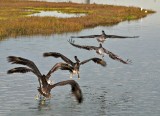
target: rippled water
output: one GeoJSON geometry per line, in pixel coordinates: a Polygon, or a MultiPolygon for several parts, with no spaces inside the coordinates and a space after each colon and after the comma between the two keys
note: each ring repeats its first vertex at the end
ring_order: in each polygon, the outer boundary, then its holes
{"type": "MultiPolygon", "coordinates": [[[[147,17],[137,21],[126,22],[122,22],[117,25],[109,27],[98,27],[90,29],[86,29],[80,32],[74,33],[67,33],[58,35],[46,36],[20,37],[16,39],[11,38],[0,42],[0,112],[0,116],[6,115],[7,116],[26,116],[30,115],[51,116],[124,116],[159,116],[160,112],[160,71],[160,36],[159,32],[160,28],[160,1],[156,1],[150,0],[146,3],[145,0],[136,0],[134,3],[133,0],[113,0],[112,3],[123,5],[122,1],[125,1],[124,5],[132,4],[146,8],[153,9],[158,12],[147,17]],[[140,38],[132,39],[110,39],[104,43],[104,47],[117,54],[125,59],[130,58],[134,64],[130,65],[124,65],[105,56],[108,66],[104,68],[91,62],[81,66],[81,78],[79,81],[76,76],[73,77],[79,84],[83,92],[84,97],[84,101],[82,104],[78,104],[70,93],[70,86],[58,87],[52,90],[53,98],[49,101],[44,102],[35,100],[34,97],[37,93],[38,80],[32,73],[7,75],[5,71],[18,65],[7,64],[6,57],[10,55],[14,55],[24,57],[34,61],[42,73],[46,74],[51,67],[57,62],[61,61],[60,59],[48,58],[43,58],[42,56],[43,52],[47,52],[54,51],[62,53],[72,60],[74,55],[76,55],[82,60],[96,56],[97,56],[95,52],[82,50],[72,47],[67,41],[71,35],[77,35],[100,34],[102,29],[109,34],[125,35],[130,36],[139,34],[140,38]]],[[[57,82],[63,80],[69,79],[69,72],[65,71],[58,71],[51,76],[57,82]]],[[[76,39],[76,42],[80,44],[94,45],[98,45],[97,40],[88,40],[76,39]]]]}

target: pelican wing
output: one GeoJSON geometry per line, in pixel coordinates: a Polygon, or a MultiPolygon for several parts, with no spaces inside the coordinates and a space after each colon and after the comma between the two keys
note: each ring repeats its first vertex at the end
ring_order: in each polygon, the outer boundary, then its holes
{"type": "Polygon", "coordinates": [[[109,57],[113,59],[114,60],[120,61],[121,62],[125,64],[127,64],[131,63],[131,60],[128,59],[125,61],[117,55],[111,52],[104,48],[103,47],[104,52],[109,55],[109,57]]]}
{"type": "Polygon", "coordinates": [[[41,76],[40,78],[38,74],[37,76],[37,74],[33,69],[25,67],[17,67],[12,69],[11,69],[7,71],[7,74],[18,73],[24,73],[31,72],[35,74],[38,78],[39,84],[41,88],[40,79],[41,81],[41,76]]]}
{"type": "Polygon", "coordinates": [[[39,77],[41,77],[42,76],[39,70],[35,64],[33,64],[35,63],[27,59],[20,57],[12,56],[8,56],[10,57],[6,57],[8,58],[8,62],[11,62],[13,64],[20,64],[25,65],[29,67],[34,70],[35,74],[39,77]]]}
{"type": "Polygon", "coordinates": [[[71,38],[95,38],[100,36],[102,35],[88,35],[84,36],[71,36],[71,38]]]}
{"type": "Polygon", "coordinates": [[[106,38],[138,38],[140,36],[124,36],[112,35],[105,35],[106,38]]]}
{"type": "Polygon", "coordinates": [[[71,85],[72,92],[73,94],[76,98],[79,103],[82,103],[83,99],[83,95],[79,85],[76,81],[72,80],[65,80],[67,81],[62,81],[57,83],[53,85],[50,85],[50,89],[51,89],[57,86],[60,86],[69,85],[67,84],[71,85]]]}
{"type": "Polygon", "coordinates": [[[74,41],[70,40],[67,41],[73,46],[81,49],[91,50],[95,50],[99,48],[94,46],[90,46],[82,45],[74,44],[74,41]]]}
{"type": "Polygon", "coordinates": [[[63,63],[59,62],[61,63],[56,63],[51,69],[46,76],[46,79],[49,79],[52,73],[53,73],[59,69],[63,70],[67,70],[72,71],[73,68],[68,64],[67,63],[63,63]]]}
{"type": "Polygon", "coordinates": [[[13,68],[7,71],[7,74],[17,73],[21,73],[34,72],[32,69],[25,67],[15,67],[17,68],[13,68]]]}
{"type": "Polygon", "coordinates": [[[86,60],[85,60],[80,63],[80,64],[84,64],[92,60],[94,62],[101,65],[101,66],[105,67],[107,64],[105,61],[99,58],[91,58],[86,60]]]}
{"type": "Polygon", "coordinates": [[[67,63],[72,65],[73,67],[74,64],[70,59],[63,55],[59,53],[55,52],[47,52],[49,53],[44,53],[43,56],[45,57],[52,56],[56,58],[60,58],[59,57],[67,63]]]}

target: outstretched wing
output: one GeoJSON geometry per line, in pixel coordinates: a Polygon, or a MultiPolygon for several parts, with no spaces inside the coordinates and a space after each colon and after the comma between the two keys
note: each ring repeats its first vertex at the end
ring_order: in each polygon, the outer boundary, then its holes
{"type": "Polygon", "coordinates": [[[72,65],[73,67],[74,64],[70,59],[59,53],[55,52],[46,52],[48,53],[44,53],[43,56],[45,57],[52,56],[56,58],[60,58],[59,57],[67,63],[72,65]]]}
{"type": "Polygon", "coordinates": [[[140,36],[124,36],[112,35],[105,35],[106,38],[138,38],[140,36]]]}
{"type": "Polygon", "coordinates": [[[105,67],[107,64],[105,61],[99,58],[91,58],[86,60],[85,60],[80,63],[80,64],[84,64],[92,60],[94,62],[101,65],[101,66],[105,67]]]}
{"type": "Polygon", "coordinates": [[[35,74],[39,77],[41,77],[42,76],[39,70],[35,64],[33,64],[35,63],[27,59],[20,57],[13,56],[9,56],[8,58],[7,56],[8,62],[11,62],[13,64],[20,64],[25,65],[29,67],[34,70],[34,74],[35,74]]]}
{"type": "Polygon", "coordinates": [[[76,98],[79,103],[82,103],[83,101],[83,95],[79,85],[76,81],[72,80],[65,80],[67,81],[62,81],[57,83],[53,85],[50,85],[50,89],[51,89],[57,86],[63,86],[68,84],[71,85],[71,89],[73,94],[76,98]]]}
{"type": "Polygon", "coordinates": [[[63,63],[59,62],[61,63],[56,63],[48,73],[46,76],[47,81],[50,77],[52,73],[53,73],[59,69],[63,70],[67,70],[72,71],[73,69],[70,65],[66,63],[63,63]]]}
{"type": "Polygon", "coordinates": [[[102,35],[88,35],[84,36],[71,36],[71,38],[95,38],[100,36],[102,35]]]}
{"type": "MultiPolygon", "coordinates": [[[[25,67],[17,67],[12,69],[11,69],[7,71],[7,74],[18,73],[24,73],[31,72],[35,74],[36,76],[37,74],[33,69],[25,67]]],[[[41,78],[42,80],[42,78],[38,76],[37,75],[39,83],[40,87],[41,87],[40,79],[42,82],[41,78]]]]}
{"type": "Polygon", "coordinates": [[[70,40],[67,41],[73,46],[81,49],[91,50],[95,50],[99,48],[98,47],[92,46],[88,46],[82,45],[74,44],[74,42],[71,38],[70,40]]]}
{"type": "Polygon", "coordinates": [[[13,68],[7,71],[7,74],[18,73],[22,73],[33,72],[33,73],[35,72],[31,69],[26,67],[15,67],[17,68],[13,68]]]}
{"type": "MultiPolygon", "coordinates": [[[[41,77],[39,77],[35,71],[33,69],[25,67],[17,67],[12,69],[11,69],[7,71],[7,74],[18,73],[24,73],[31,72],[35,74],[38,78],[39,80],[39,85],[40,83],[41,77]]],[[[40,86],[41,86],[41,85],[40,84],[40,86]]]]}
{"type": "Polygon", "coordinates": [[[117,55],[111,52],[104,48],[103,47],[104,52],[109,55],[109,57],[113,59],[114,60],[115,60],[119,61],[125,64],[130,64],[131,62],[132,61],[128,59],[125,61],[117,55]]]}

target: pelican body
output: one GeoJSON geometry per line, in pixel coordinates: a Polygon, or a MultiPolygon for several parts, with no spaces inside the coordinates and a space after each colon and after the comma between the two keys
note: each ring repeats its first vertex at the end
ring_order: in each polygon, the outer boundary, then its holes
{"type": "Polygon", "coordinates": [[[126,36],[112,35],[108,35],[103,31],[105,30],[102,30],[102,34],[98,35],[94,35],[80,36],[71,36],[71,38],[83,38],[81,39],[88,38],[96,38],[98,42],[102,44],[102,42],[103,44],[105,40],[106,42],[107,38],[118,38],[122,39],[127,38],[137,38],[140,36],[126,36]]]}
{"type": "Polygon", "coordinates": [[[98,47],[97,46],[93,46],[81,45],[75,44],[73,40],[72,39],[67,41],[73,46],[81,49],[90,50],[88,51],[93,50],[95,50],[97,54],[102,56],[102,60],[104,56],[105,55],[109,55],[110,58],[114,60],[116,60],[123,63],[124,64],[130,64],[131,62],[131,60],[127,59],[126,61],[121,58],[117,55],[104,48],[101,43],[100,43],[98,47]]]}
{"type": "Polygon", "coordinates": [[[59,69],[62,69],[66,67],[66,63],[58,63],[54,65],[48,73],[47,75],[42,75],[37,67],[34,63],[34,62],[31,61],[27,59],[20,57],[13,56],[9,56],[8,58],[7,56],[8,62],[11,62],[13,64],[19,64],[28,66],[26,67],[16,67],[11,69],[7,71],[8,74],[17,73],[23,73],[32,72],[34,74],[38,77],[39,85],[38,89],[37,89],[40,94],[41,95],[45,97],[46,98],[51,98],[51,90],[56,87],[59,86],[63,86],[68,84],[71,85],[71,89],[73,94],[76,98],[79,104],[80,103],[83,101],[83,96],[80,88],[78,83],[77,82],[73,80],[69,80],[63,81],[53,84],[48,83],[48,81],[52,73],[59,69]]]}
{"type": "Polygon", "coordinates": [[[69,68],[70,74],[70,78],[72,78],[72,76],[77,74],[79,79],[80,79],[80,75],[79,77],[80,71],[79,70],[81,65],[82,65],[90,61],[92,61],[98,64],[99,64],[104,67],[106,66],[106,62],[103,60],[99,58],[92,58],[82,61],[81,61],[76,57],[78,56],[74,56],[74,58],[76,62],[71,61],[71,60],[62,54],[61,53],[53,52],[47,52],[42,55],[45,57],[52,56],[56,58],[60,58],[65,61],[68,65],[68,68],[65,69],[68,70],[69,68]]]}

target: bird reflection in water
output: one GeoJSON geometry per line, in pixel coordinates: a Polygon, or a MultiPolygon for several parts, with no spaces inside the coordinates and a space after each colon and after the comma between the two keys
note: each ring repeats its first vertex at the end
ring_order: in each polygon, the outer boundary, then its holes
{"type": "Polygon", "coordinates": [[[38,98],[38,102],[37,106],[38,104],[37,108],[39,111],[46,110],[51,110],[52,109],[50,101],[50,99],[45,99],[41,97],[40,98],[39,100],[38,98]]]}

